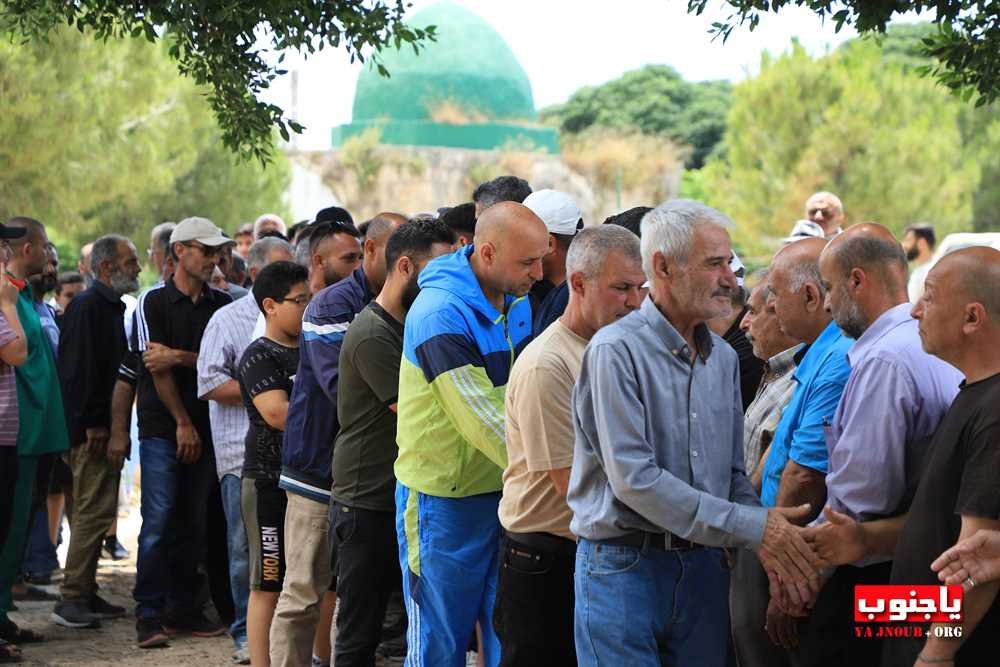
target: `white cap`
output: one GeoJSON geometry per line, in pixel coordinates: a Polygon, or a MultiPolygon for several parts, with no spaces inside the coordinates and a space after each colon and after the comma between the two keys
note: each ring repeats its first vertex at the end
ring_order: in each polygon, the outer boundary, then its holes
{"type": "Polygon", "coordinates": [[[220,246],[235,242],[229,238],[209,219],[200,217],[189,217],[179,222],[171,233],[170,243],[196,241],[206,246],[220,246]]]}
{"type": "Polygon", "coordinates": [[[798,220],[795,224],[789,236],[782,240],[782,244],[787,244],[807,238],[825,238],[825,233],[820,225],[814,222],[807,220],[798,220]]]}
{"type": "Polygon", "coordinates": [[[745,273],[746,271],[745,266],[734,250],[729,264],[730,268],[736,276],[737,280],[737,284],[741,287],[744,286],[745,273]]]}
{"type": "Polygon", "coordinates": [[[533,211],[545,224],[549,233],[569,236],[576,235],[582,215],[576,203],[565,193],[550,189],[544,189],[533,192],[523,201],[523,205],[533,211]]]}

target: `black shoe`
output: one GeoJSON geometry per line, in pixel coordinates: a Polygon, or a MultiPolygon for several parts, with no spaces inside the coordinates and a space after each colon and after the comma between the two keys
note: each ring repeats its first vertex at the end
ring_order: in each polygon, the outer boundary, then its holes
{"type": "Polygon", "coordinates": [[[184,633],[197,637],[205,638],[219,636],[225,633],[225,628],[207,618],[201,610],[192,610],[185,613],[177,612],[169,612],[165,615],[163,626],[169,636],[184,633]]]}
{"type": "Polygon", "coordinates": [[[136,621],[137,642],[138,648],[150,648],[163,647],[168,645],[168,636],[163,627],[158,619],[145,619],[141,618],[136,621]]]}
{"type": "Polygon", "coordinates": [[[102,598],[95,593],[90,599],[88,605],[90,612],[98,618],[103,619],[113,619],[125,616],[127,608],[112,604],[102,598]]]}
{"type": "Polygon", "coordinates": [[[33,584],[37,586],[47,586],[52,584],[52,577],[51,572],[47,574],[24,574],[24,581],[29,584],[33,584]]]}
{"type": "Polygon", "coordinates": [[[121,560],[129,558],[130,553],[118,540],[116,535],[106,536],[103,547],[103,553],[109,558],[116,560],[121,560]]]}
{"type": "Polygon", "coordinates": [[[58,625],[70,628],[100,628],[100,620],[90,609],[86,601],[82,600],[65,600],[56,604],[51,615],[51,620],[58,625]]]}

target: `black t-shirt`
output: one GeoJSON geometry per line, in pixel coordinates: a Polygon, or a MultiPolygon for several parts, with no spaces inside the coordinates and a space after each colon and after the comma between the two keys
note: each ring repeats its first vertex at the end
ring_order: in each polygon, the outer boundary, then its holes
{"type": "MultiPolygon", "coordinates": [[[[895,552],[891,578],[893,584],[937,585],[941,583],[929,566],[944,551],[957,543],[961,528],[961,515],[1000,520],[1000,378],[999,374],[963,387],[938,427],[930,444],[930,453],[895,552]]],[[[1000,665],[995,638],[1000,631],[1000,598],[997,599],[959,651],[957,665],[1000,665]]],[[[925,640],[885,640],[883,667],[894,665],[912,666],[925,640]]]]}
{"type": "Polygon", "coordinates": [[[533,312],[532,336],[537,337],[564,313],[568,304],[569,294],[568,281],[565,281],[550,291],[533,312]]]}
{"type": "Polygon", "coordinates": [[[353,321],[344,338],[339,360],[338,417],[340,428],[334,449],[332,497],[335,501],[348,506],[373,511],[394,511],[395,478],[393,468],[398,452],[396,437],[397,416],[389,407],[397,401],[400,365],[403,347],[403,326],[373,300],[353,321]]]}
{"type": "MultiPolygon", "coordinates": [[[[229,295],[205,285],[197,304],[176,288],[172,277],[161,286],[152,288],[143,295],[135,314],[132,349],[142,352],[148,348],[148,343],[160,343],[172,349],[198,353],[207,323],[218,309],[232,301],[229,295]]],[[[138,400],[139,434],[141,438],[161,438],[174,441],[176,434],[176,423],[156,391],[152,375],[140,364],[138,376],[138,400]]],[[[198,398],[196,369],[176,365],[172,371],[182,403],[210,454],[211,437],[208,403],[198,398]]]]}
{"type": "Polygon", "coordinates": [[[241,391],[250,423],[245,442],[246,446],[242,475],[247,478],[277,480],[281,471],[283,431],[274,428],[266,422],[252,401],[255,397],[268,391],[282,390],[290,397],[299,360],[299,349],[287,347],[263,337],[252,342],[245,351],[240,361],[238,370],[241,391]]]}

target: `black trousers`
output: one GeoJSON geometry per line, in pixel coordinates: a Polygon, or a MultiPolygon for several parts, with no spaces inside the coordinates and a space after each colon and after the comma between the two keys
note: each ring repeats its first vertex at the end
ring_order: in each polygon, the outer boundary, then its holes
{"type": "Polygon", "coordinates": [[[380,512],[354,508],[337,503],[331,503],[330,526],[331,549],[335,550],[338,572],[337,589],[339,609],[337,617],[337,630],[335,651],[337,667],[372,667],[375,663],[375,651],[380,642],[387,603],[392,593],[403,589],[399,564],[394,512],[380,512]]]}
{"type": "Polygon", "coordinates": [[[6,543],[12,514],[15,487],[18,475],[18,460],[16,446],[1,446],[0,451],[0,547],[6,543]]]}
{"type": "Polygon", "coordinates": [[[574,640],[574,584],[575,550],[542,549],[519,542],[505,534],[501,541],[496,601],[492,622],[501,644],[501,666],[506,667],[539,665],[576,667],[577,663],[574,640]]]}
{"type": "Polygon", "coordinates": [[[848,565],[838,567],[817,598],[815,606],[807,618],[799,622],[798,629],[799,645],[788,652],[793,667],[876,667],[880,664],[881,640],[857,637],[854,628],[854,585],[886,584],[890,581],[891,561],[860,568],[848,565]]]}

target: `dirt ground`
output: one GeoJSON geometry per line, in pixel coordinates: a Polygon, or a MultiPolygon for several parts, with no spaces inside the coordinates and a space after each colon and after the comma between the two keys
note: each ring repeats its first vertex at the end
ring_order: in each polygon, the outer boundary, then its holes
{"type": "MultiPolygon", "coordinates": [[[[47,637],[45,643],[21,645],[25,665],[38,666],[73,665],[79,667],[173,667],[232,666],[232,640],[227,636],[204,639],[181,637],[172,639],[168,648],[141,650],[135,646],[134,618],[130,615],[134,604],[131,594],[135,573],[135,560],[139,513],[137,506],[130,513],[128,518],[119,520],[118,537],[131,553],[131,558],[124,561],[101,560],[98,575],[101,594],[113,603],[125,606],[130,612],[125,618],[103,622],[100,629],[73,630],[56,625],[49,620],[54,602],[16,602],[19,611],[11,613],[11,618],[20,625],[42,633],[47,637]]],[[[64,543],[59,552],[60,562],[65,562],[65,538],[68,534],[64,527],[64,543]]],[[[45,588],[58,594],[58,585],[45,588]]]]}

